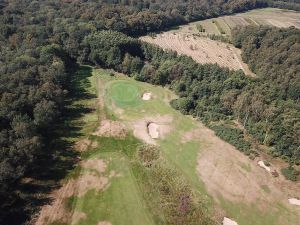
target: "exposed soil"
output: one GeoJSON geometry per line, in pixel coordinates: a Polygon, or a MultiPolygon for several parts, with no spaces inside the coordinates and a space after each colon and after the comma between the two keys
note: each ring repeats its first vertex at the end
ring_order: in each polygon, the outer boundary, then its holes
{"type": "Polygon", "coordinates": [[[98,143],[94,141],[88,140],[90,139],[84,138],[86,139],[82,139],[76,142],[74,146],[75,149],[80,152],[84,152],[88,150],[90,146],[93,149],[98,147],[98,143]]]}
{"type": "Polygon", "coordinates": [[[107,120],[102,120],[99,127],[93,134],[93,135],[107,137],[113,137],[123,139],[125,138],[127,134],[127,130],[125,125],[117,121],[107,120]]]}
{"type": "Polygon", "coordinates": [[[101,159],[87,159],[89,160],[82,161],[81,166],[86,169],[91,169],[96,170],[99,174],[104,173],[107,167],[106,163],[101,159]]]}

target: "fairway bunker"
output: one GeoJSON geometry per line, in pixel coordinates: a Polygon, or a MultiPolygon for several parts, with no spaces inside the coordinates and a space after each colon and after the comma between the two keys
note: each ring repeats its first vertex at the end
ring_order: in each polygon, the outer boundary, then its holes
{"type": "Polygon", "coordinates": [[[148,144],[156,144],[155,139],[164,139],[166,135],[170,132],[172,128],[171,123],[173,121],[173,117],[169,115],[163,115],[165,116],[147,117],[146,117],[140,120],[134,121],[132,124],[134,132],[133,131],[134,136],[144,141],[148,144]]]}
{"type": "Polygon", "coordinates": [[[300,199],[295,198],[292,198],[288,199],[289,204],[300,206],[300,199]]]}
{"type": "Polygon", "coordinates": [[[266,171],[271,172],[271,168],[269,166],[265,165],[264,161],[260,160],[259,162],[258,160],[258,165],[266,170],[266,171]]]}
{"type": "Polygon", "coordinates": [[[225,225],[238,225],[236,222],[226,217],[224,217],[223,222],[222,224],[225,225]]]}
{"type": "Polygon", "coordinates": [[[152,96],[152,93],[148,92],[147,92],[143,94],[142,98],[144,101],[148,101],[151,100],[152,96]]]}
{"type": "Polygon", "coordinates": [[[154,139],[158,139],[160,135],[159,129],[160,127],[158,124],[151,122],[149,124],[148,122],[147,129],[148,127],[148,132],[151,138],[154,139]]]}

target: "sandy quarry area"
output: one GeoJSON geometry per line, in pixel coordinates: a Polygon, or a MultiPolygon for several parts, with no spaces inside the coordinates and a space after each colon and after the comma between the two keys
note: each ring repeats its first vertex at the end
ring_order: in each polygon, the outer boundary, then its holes
{"type": "Polygon", "coordinates": [[[254,203],[262,210],[270,209],[270,206],[275,202],[280,202],[287,205],[288,196],[298,196],[300,188],[300,183],[294,183],[286,180],[282,177],[275,178],[269,173],[267,173],[258,166],[258,162],[250,160],[247,156],[237,150],[231,145],[222,140],[215,135],[213,131],[207,128],[203,125],[199,123],[198,128],[185,133],[182,137],[182,143],[197,139],[202,143],[202,150],[198,156],[197,169],[199,176],[204,183],[209,193],[213,195],[217,200],[220,194],[226,199],[232,202],[242,202],[245,204],[250,204],[254,203]],[[267,186],[268,191],[264,190],[267,186]]]}
{"type": "Polygon", "coordinates": [[[175,32],[167,32],[159,34],[155,37],[146,36],[141,38],[141,40],[150,43],[157,45],[165,49],[170,49],[176,51],[179,55],[183,54],[191,57],[197,62],[203,64],[210,63],[214,64],[216,63],[221,66],[236,70],[242,69],[247,75],[252,76],[256,76],[249,69],[247,64],[244,63],[241,58],[241,51],[230,44],[224,43],[217,41],[212,40],[206,37],[202,37],[194,36],[192,34],[179,31],[175,32]]]}

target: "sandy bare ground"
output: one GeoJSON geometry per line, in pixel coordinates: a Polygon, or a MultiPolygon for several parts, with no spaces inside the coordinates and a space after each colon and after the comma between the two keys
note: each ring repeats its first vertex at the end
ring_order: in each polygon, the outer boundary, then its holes
{"type": "Polygon", "coordinates": [[[53,223],[58,221],[62,223],[75,224],[80,220],[86,218],[86,214],[79,212],[73,212],[65,208],[65,201],[69,198],[73,196],[77,196],[82,197],[90,190],[103,191],[109,184],[109,177],[104,176],[103,174],[106,170],[107,166],[105,162],[101,160],[94,159],[92,160],[81,161],[81,167],[85,169],[95,170],[99,173],[87,172],[81,173],[77,179],[71,179],[59,189],[53,192],[51,198],[54,200],[48,205],[43,206],[34,224],[37,225],[44,225],[53,223]]]}
{"type": "Polygon", "coordinates": [[[170,49],[176,51],[179,55],[183,54],[191,57],[197,62],[201,64],[216,63],[222,67],[226,67],[234,70],[238,70],[240,69],[244,71],[246,75],[255,76],[249,69],[247,65],[242,60],[240,55],[241,51],[230,44],[215,41],[205,37],[200,37],[194,36],[190,33],[178,31],[179,32],[166,32],[158,35],[154,38],[147,36],[141,38],[143,41],[157,45],[165,49],[170,49]]]}
{"type": "MultiPolygon", "coordinates": [[[[107,168],[107,163],[100,159],[91,159],[80,162],[80,166],[85,170],[81,172],[78,178],[69,180],[59,189],[52,192],[50,196],[52,200],[49,204],[42,207],[38,215],[33,218],[30,224],[41,225],[45,225],[57,222],[71,224],[75,224],[81,220],[86,218],[85,214],[81,212],[74,212],[65,208],[65,201],[72,196],[83,196],[87,191],[92,190],[101,191],[109,186],[109,180],[113,177],[120,175],[112,171],[107,177],[104,174],[107,168]]],[[[98,90],[99,90],[97,103],[100,110],[99,120],[104,122],[100,124],[97,135],[112,135],[123,136],[124,134],[123,126],[117,122],[106,120],[105,115],[103,112],[104,106],[104,87],[100,79],[98,79],[98,90]]],[[[97,147],[96,144],[85,138],[75,142],[74,148],[79,151],[85,151],[90,147],[97,147]]],[[[99,223],[100,224],[111,224],[104,221],[99,223]]]]}
{"type": "Polygon", "coordinates": [[[127,130],[125,125],[117,121],[107,120],[102,120],[99,127],[93,134],[93,135],[107,137],[113,137],[123,139],[125,138],[127,134],[127,130]]]}
{"type": "Polygon", "coordinates": [[[224,198],[232,202],[242,202],[246,204],[256,203],[257,206],[261,208],[261,210],[270,209],[273,203],[278,202],[278,201],[288,206],[287,202],[288,196],[298,196],[300,188],[300,183],[294,183],[286,180],[282,177],[275,178],[269,173],[267,173],[256,164],[258,160],[253,161],[230,145],[216,136],[213,131],[207,128],[203,125],[199,124],[198,128],[186,133],[182,137],[182,143],[197,139],[202,143],[201,151],[198,156],[197,169],[199,176],[206,186],[208,192],[217,199],[220,194],[224,198]],[[266,192],[262,187],[268,187],[270,193],[266,192]]]}
{"type": "Polygon", "coordinates": [[[86,138],[85,138],[83,139],[82,139],[76,142],[74,146],[75,149],[80,152],[84,152],[88,150],[90,146],[93,149],[98,147],[98,143],[94,141],[92,141],[86,138]]]}
{"type": "Polygon", "coordinates": [[[150,117],[146,117],[142,119],[132,122],[131,125],[133,129],[133,132],[134,136],[146,142],[146,143],[156,145],[156,142],[157,141],[153,140],[158,138],[163,139],[167,133],[168,134],[171,130],[172,129],[171,122],[173,121],[173,117],[168,115],[161,116],[157,115],[159,116],[150,117]],[[151,126],[150,128],[147,126],[151,126]]]}

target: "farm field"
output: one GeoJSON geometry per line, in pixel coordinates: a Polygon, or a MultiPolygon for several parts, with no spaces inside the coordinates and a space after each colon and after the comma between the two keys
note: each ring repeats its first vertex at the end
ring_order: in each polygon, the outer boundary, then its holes
{"type": "Polygon", "coordinates": [[[165,49],[170,49],[176,51],[178,54],[183,55],[191,56],[196,62],[203,64],[209,63],[214,64],[216,63],[222,67],[226,67],[230,69],[237,70],[243,70],[246,75],[250,76],[255,77],[255,74],[250,71],[247,65],[242,61],[241,57],[241,53],[240,49],[236,48],[230,44],[212,40],[206,37],[195,36],[196,32],[192,34],[186,33],[180,30],[176,31],[172,31],[161,33],[154,37],[148,36],[142,37],[141,40],[150,43],[155,44],[165,49]]]}
{"type": "Polygon", "coordinates": [[[76,103],[85,104],[93,110],[79,118],[82,137],[76,141],[75,147],[81,154],[81,160],[76,168],[63,183],[61,188],[53,194],[54,200],[52,204],[44,207],[35,224],[114,225],[138,225],[167,224],[168,218],[167,213],[160,210],[160,197],[159,190],[150,196],[147,187],[157,183],[156,179],[151,179],[151,173],[136,161],[136,148],[142,145],[149,144],[159,149],[160,153],[161,166],[175,171],[173,179],[180,181],[173,185],[188,184],[191,188],[194,194],[206,207],[206,212],[220,224],[224,216],[230,218],[240,225],[272,225],[285,224],[296,225],[300,216],[300,210],[296,206],[288,204],[288,197],[298,197],[299,183],[288,182],[282,177],[275,178],[257,165],[258,158],[253,161],[219,138],[201,123],[188,116],[183,115],[169,106],[169,101],[177,97],[168,89],[136,81],[123,75],[106,70],[83,67],[81,72],[86,74],[82,82],[87,92],[95,97],[76,103]],[[150,124],[155,124],[154,128],[158,134],[154,139],[151,135],[150,124]]]}
{"type": "Polygon", "coordinates": [[[258,25],[273,26],[283,28],[289,27],[293,26],[300,29],[300,13],[295,11],[273,8],[266,8],[264,9],[258,9],[250,11],[229,16],[224,16],[216,18],[190,23],[189,25],[180,27],[180,30],[187,33],[198,31],[197,26],[201,25],[203,29],[203,32],[199,32],[203,35],[217,35],[230,36],[232,28],[250,25],[260,26],[258,25]]]}

